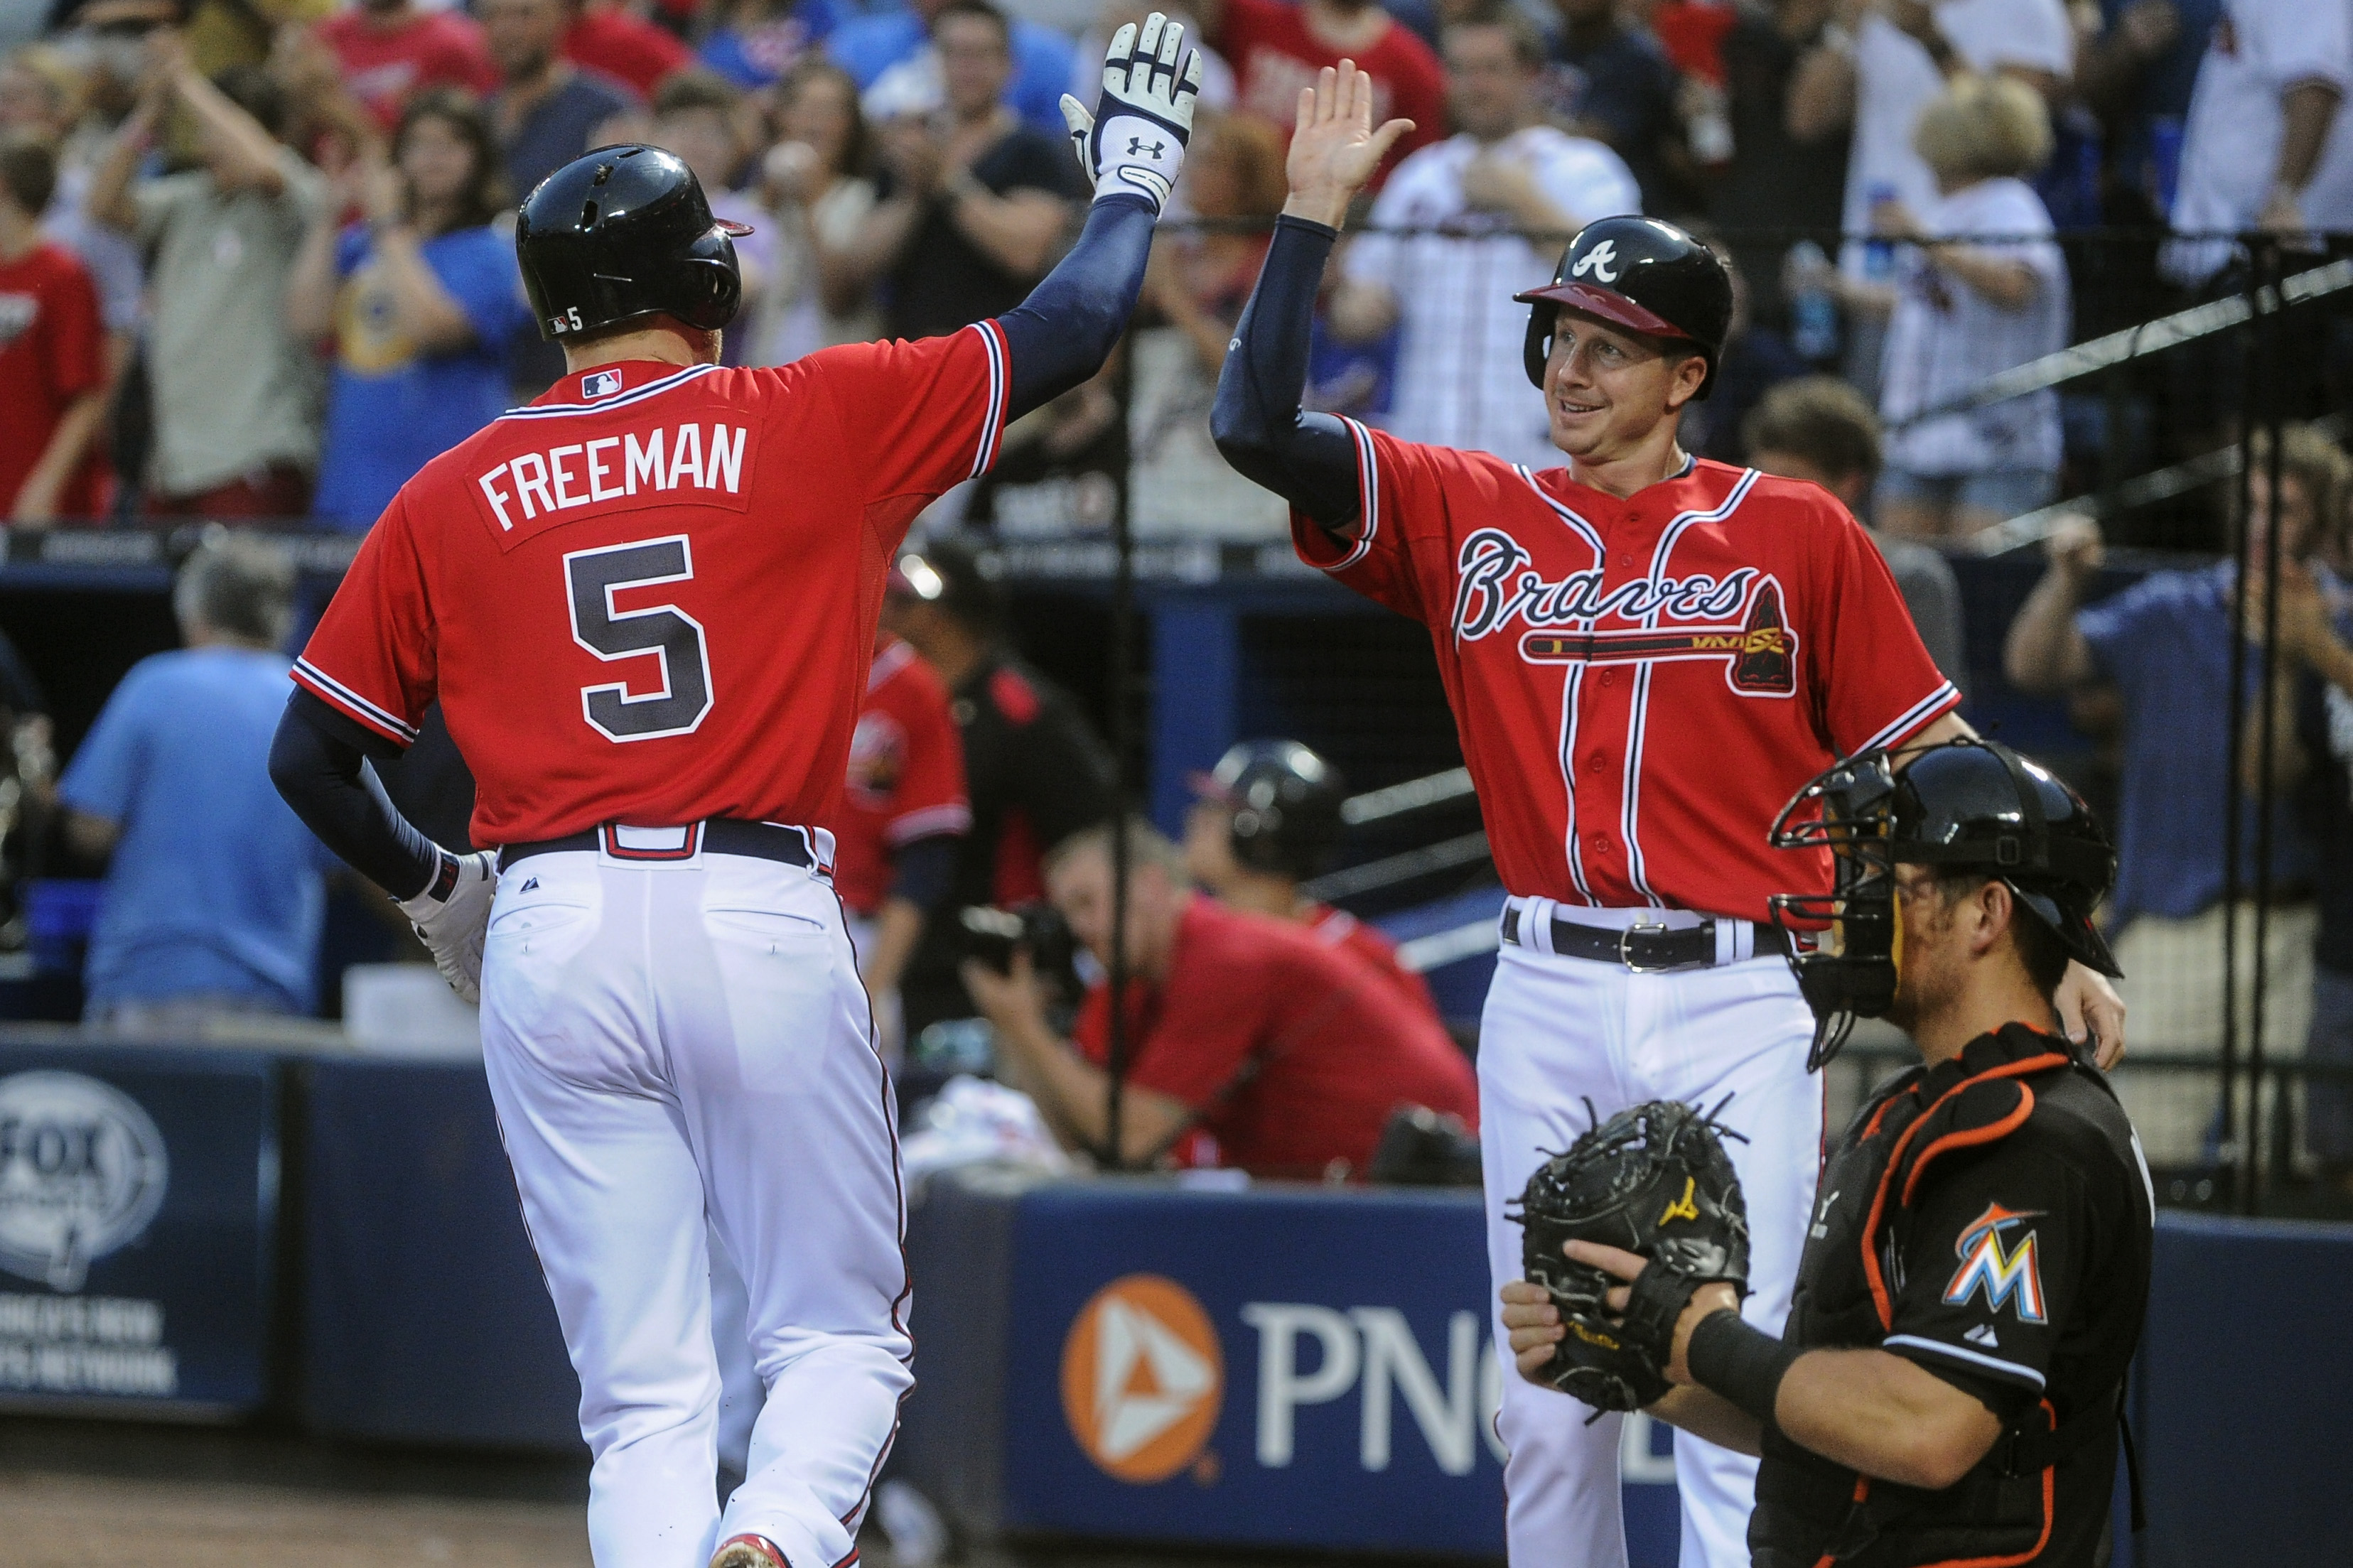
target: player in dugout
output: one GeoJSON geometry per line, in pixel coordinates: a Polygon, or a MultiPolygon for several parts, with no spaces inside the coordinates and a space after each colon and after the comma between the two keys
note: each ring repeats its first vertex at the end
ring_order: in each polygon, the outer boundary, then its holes
{"type": "MultiPolygon", "coordinates": [[[[1129,1070],[1122,1096],[1117,1146],[1122,1165],[1237,1166],[1261,1177],[1324,1180],[1364,1174],[1390,1116],[1415,1105],[1476,1125],[1477,1094],[1472,1068],[1431,1015],[1400,1005],[1388,979],[1352,954],[1326,944],[1297,922],[1232,910],[1192,889],[1181,849],[1145,823],[1128,823],[1126,1048],[1129,1070]]],[[[1071,1148],[1103,1151],[1109,1142],[1109,985],[1097,983],[1085,996],[1071,1042],[1051,1030],[1029,955],[1018,950],[1007,973],[967,960],[963,978],[997,1035],[1000,1071],[1031,1094],[1059,1137],[1071,1148]]],[[[1106,823],[1071,837],[1047,856],[1047,890],[1080,942],[1108,970],[1113,949],[1113,826],[1106,823]]]]}
{"type": "MultiPolygon", "coordinates": [[[[1569,1240],[1567,1257],[1630,1283],[1608,1292],[1609,1318],[1577,1329],[1621,1334],[1676,1386],[1648,1407],[1654,1416],[1762,1458],[1747,1539],[1755,1568],[1893,1568],[1957,1561],[2073,1568],[2108,1563],[2124,1379],[2142,1331],[2149,1288],[2155,1200],[2136,1133],[2105,1079],[2059,1030],[2052,996],[2071,960],[2117,973],[2091,914],[2114,882],[2116,854],[2079,795],[2042,767],[2001,745],[1970,738],[1921,752],[1899,774],[1884,751],[1867,752],[1823,773],[1794,800],[1773,835],[1776,847],[1835,856],[1835,891],[1778,897],[1778,914],[1810,927],[1838,918],[1843,949],[1823,943],[1792,960],[1829,1050],[1856,1016],[1883,1016],[1911,1035],[1923,1060],[1874,1092],[1831,1152],[1783,1336],[1745,1323],[1729,1283],[1693,1283],[1630,1251],[1569,1240]]],[[[1543,1381],[1567,1331],[1541,1287],[1516,1281],[1501,1291],[1521,1373],[1543,1381]]]]}
{"type": "Polygon", "coordinates": [[[1388,978],[1403,1003],[1437,1017],[1438,1007],[1421,973],[1404,966],[1396,945],[1380,930],[1302,891],[1302,883],[1324,868],[1342,834],[1345,784],[1337,769],[1314,750],[1294,740],[1240,742],[1227,751],[1209,773],[1194,774],[1190,782],[1198,799],[1187,816],[1184,847],[1187,872],[1205,891],[1232,908],[1300,923],[1326,943],[1353,953],[1388,978]]]}

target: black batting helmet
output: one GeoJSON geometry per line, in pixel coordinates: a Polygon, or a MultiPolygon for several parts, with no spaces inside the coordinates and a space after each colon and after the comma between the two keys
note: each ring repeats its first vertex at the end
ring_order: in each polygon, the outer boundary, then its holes
{"type": "Polygon", "coordinates": [[[655,314],[666,314],[698,329],[717,330],[733,319],[740,303],[742,284],[732,238],[752,232],[746,226],[715,219],[696,177],[681,159],[657,147],[626,144],[594,150],[546,176],[522,204],[516,234],[517,258],[543,337],[553,340],[655,314]]]}
{"type": "Polygon", "coordinates": [[[2000,742],[1968,737],[1923,751],[1898,773],[1885,750],[1862,752],[1821,773],[1793,798],[1771,830],[1774,847],[1833,852],[1833,887],[1827,894],[1775,894],[1768,900],[1777,923],[1819,930],[1810,950],[1792,944],[1790,962],[1819,1025],[1810,1068],[1835,1053],[1854,1016],[1880,1016],[1894,1004],[1898,979],[1900,930],[1893,868],[1906,863],[1982,873],[2008,884],[2023,915],[2045,928],[2070,957],[2112,978],[2122,973],[2092,917],[2115,883],[2116,854],[2083,797],[2049,770],[2000,742]]]}
{"type": "Polygon", "coordinates": [[[1342,834],[1341,806],[1346,793],[1339,772],[1317,752],[1297,741],[1274,740],[1240,742],[1229,748],[1209,773],[1194,775],[1194,788],[1202,798],[1221,802],[1231,810],[1230,839],[1236,860],[1252,869],[1303,879],[1318,871],[1342,834]]]}
{"type": "Polygon", "coordinates": [[[1708,372],[1695,397],[1708,397],[1733,315],[1733,287],[1728,267],[1705,243],[1670,223],[1637,216],[1599,219],[1577,232],[1565,250],[1552,285],[1515,294],[1515,300],[1533,306],[1525,343],[1525,364],[1530,382],[1541,389],[1557,312],[1565,307],[1655,337],[1689,341],[1704,355],[1708,372]]]}

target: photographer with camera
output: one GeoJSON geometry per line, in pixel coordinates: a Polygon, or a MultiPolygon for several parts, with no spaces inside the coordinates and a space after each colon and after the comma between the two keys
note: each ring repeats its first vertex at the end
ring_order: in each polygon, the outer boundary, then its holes
{"type": "MultiPolygon", "coordinates": [[[[1127,822],[1124,1031],[1127,1066],[1116,1146],[1123,1164],[1226,1165],[1262,1177],[1326,1180],[1363,1177],[1388,1118],[1401,1107],[1419,1105],[1476,1124],[1477,1097],[1472,1068],[1432,1016],[1401,1004],[1388,980],[1350,952],[1330,947],[1301,925],[1227,908],[1192,889],[1181,849],[1138,818],[1127,822]]],[[[1034,958],[1026,944],[1014,948],[1003,971],[974,959],[963,964],[964,982],[997,1034],[999,1074],[1031,1094],[1058,1136],[1071,1149],[1102,1150],[1110,1144],[1109,994],[1101,983],[1087,993],[1071,1041],[1050,1027],[1034,958]]],[[[1105,969],[1112,963],[1113,912],[1113,827],[1108,823],[1071,836],[1046,857],[1047,892],[1080,944],[1105,969]]]]}

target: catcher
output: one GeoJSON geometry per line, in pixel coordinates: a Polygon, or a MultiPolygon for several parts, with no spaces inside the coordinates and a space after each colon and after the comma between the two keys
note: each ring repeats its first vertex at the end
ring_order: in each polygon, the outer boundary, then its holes
{"type": "Polygon", "coordinates": [[[1783,1339],[1761,1332],[1737,1315],[1747,1241],[1737,1191],[1709,1124],[1687,1107],[1645,1106],[1599,1129],[1534,1178],[1523,1201],[1531,1279],[1504,1287],[1504,1319],[1522,1374],[1609,1408],[1633,1408],[1762,1459],[1748,1539],[1754,1568],[1909,1568],[1962,1561],[2090,1568],[2107,1562],[2125,1374],[2143,1327],[2155,1204],[2134,1131],[2104,1079],[2059,1032],[2051,996],[2071,957],[2114,977],[2115,962],[2089,916],[2114,880],[2115,854],[2079,796],[2039,765],[1996,743],[1968,739],[1922,752],[1899,774],[1884,752],[1867,752],[1820,775],[1783,811],[1775,846],[1834,856],[1833,892],[1775,899],[1776,921],[1831,932],[1790,960],[1831,1051],[1856,1016],[1883,1016],[1911,1033],[1924,1060],[1872,1094],[1827,1162],[1783,1339]]]}

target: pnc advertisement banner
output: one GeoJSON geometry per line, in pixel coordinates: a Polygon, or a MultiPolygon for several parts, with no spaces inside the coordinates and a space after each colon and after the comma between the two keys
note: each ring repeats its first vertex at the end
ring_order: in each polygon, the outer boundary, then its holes
{"type": "Polygon", "coordinates": [[[225,1414],[259,1406],[267,1392],[265,1360],[278,1197],[278,1079],[274,1062],[258,1054],[178,1047],[62,1047],[0,1044],[0,1405],[19,1408],[79,1408],[165,1405],[225,1414]]]}
{"type": "MultiPolygon", "coordinates": [[[[1215,1194],[1103,1182],[1041,1186],[1020,1196],[1013,1231],[1002,1523],[1013,1530],[1112,1538],[1500,1556],[1503,1547],[1502,1450],[1492,1423],[1503,1376],[1488,1330],[1486,1264],[1477,1196],[1452,1193],[1329,1193],[1295,1188],[1215,1194]]],[[[1621,1430],[1629,1550],[1634,1568],[1671,1568],[1678,1552],[1670,1433],[1637,1417],[1621,1430]]]]}

